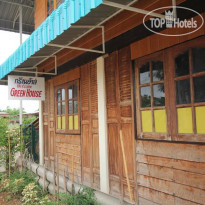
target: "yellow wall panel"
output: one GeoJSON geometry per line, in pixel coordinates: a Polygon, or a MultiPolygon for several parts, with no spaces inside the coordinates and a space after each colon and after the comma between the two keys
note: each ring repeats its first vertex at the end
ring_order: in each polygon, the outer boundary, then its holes
{"type": "Polygon", "coordinates": [[[199,106],[201,107],[197,107],[195,108],[196,114],[196,123],[197,133],[200,134],[205,134],[205,106],[199,106]]]}
{"type": "Polygon", "coordinates": [[[177,109],[178,119],[178,133],[193,133],[193,129],[192,116],[192,108],[190,107],[186,108],[179,108],[177,109]]]}
{"type": "Polygon", "coordinates": [[[73,116],[69,116],[69,130],[73,130],[73,116]]]}
{"type": "Polygon", "coordinates": [[[163,110],[155,110],[154,113],[155,131],[155,132],[164,133],[168,132],[167,131],[166,126],[166,112],[163,108],[163,110]]]}
{"type": "Polygon", "coordinates": [[[61,129],[61,117],[59,117],[61,116],[57,117],[57,129],[61,129]]]}
{"type": "Polygon", "coordinates": [[[78,115],[74,115],[74,129],[77,130],[78,130],[78,115]]]}
{"type": "Polygon", "coordinates": [[[143,111],[141,112],[142,120],[142,131],[145,132],[152,132],[152,112],[150,111],[143,111]]]}
{"type": "Polygon", "coordinates": [[[66,125],[65,127],[65,116],[62,116],[62,129],[65,129],[66,125]]]}

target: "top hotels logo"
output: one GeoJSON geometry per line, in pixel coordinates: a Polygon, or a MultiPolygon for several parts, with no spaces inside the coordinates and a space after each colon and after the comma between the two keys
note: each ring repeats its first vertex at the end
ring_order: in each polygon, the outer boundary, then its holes
{"type": "Polygon", "coordinates": [[[185,7],[176,6],[177,13],[183,14],[183,12],[187,14],[187,13],[192,17],[188,19],[185,19],[175,18],[174,15],[173,7],[169,6],[170,7],[163,7],[150,11],[143,19],[143,23],[146,28],[152,32],[160,35],[169,36],[179,36],[188,35],[197,31],[204,25],[204,21],[203,16],[196,11],[193,10],[185,7]],[[165,9],[165,13],[164,18],[153,17],[149,18],[151,17],[153,12],[156,13],[162,13],[165,9]],[[162,29],[169,29],[165,31],[167,32],[163,32],[162,29]]]}

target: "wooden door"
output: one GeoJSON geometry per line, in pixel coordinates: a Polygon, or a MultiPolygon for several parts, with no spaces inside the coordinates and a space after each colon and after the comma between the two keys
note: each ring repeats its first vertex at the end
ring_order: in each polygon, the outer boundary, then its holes
{"type": "Polygon", "coordinates": [[[98,123],[98,108],[97,85],[97,77],[96,60],[81,67],[81,110],[82,116],[81,114],[82,147],[82,180],[85,185],[98,189],[100,188],[99,157],[99,146],[98,123]]]}
{"type": "Polygon", "coordinates": [[[132,81],[131,68],[130,51],[129,46],[120,50],[109,55],[105,60],[106,91],[107,99],[107,117],[108,135],[109,157],[109,167],[110,189],[110,194],[129,200],[129,195],[124,168],[119,133],[121,129],[122,131],[126,158],[128,170],[128,174],[131,185],[131,190],[134,197],[135,193],[135,160],[134,156],[135,150],[135,145],[133,125],[132,88],[132,81]]]}

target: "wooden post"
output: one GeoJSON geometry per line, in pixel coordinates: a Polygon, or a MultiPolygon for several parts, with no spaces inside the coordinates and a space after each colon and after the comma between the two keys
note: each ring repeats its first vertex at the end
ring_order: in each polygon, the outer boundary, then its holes
{"type": "Polygon", "coordinates": [[[54,161],[53,172],[53,178],[54,182],[53,180],[54,190],[54,196],[55,194],[55,190],[56,192],[55,187],[55,163],[54,161]]]}
{"type": "Polygon", "coordinates": [[[45,164],[44,162],[43,168],[44,172],[43,173],[43,189],[45,192],[45,181],[46,175],[45,164]]]}
{"type": "Polygon", "coordinates": [[[72,192],[73,196],[75,192],[74,183],[74,146],[72,146],[72,192]]]}
{"type": "Polygon", "coordinates": [[[11,166],[11,153],[10,140],[10,132],[8,132],[8,141],[9,155],[9,176],[10,178],[11,166]]]}
{"type": "Polygon", "coordinates": [[[59,201],[59,165],[58,160],[58,156],[56,153],[56,162],[57,176],[57,205],[59,201]]]}
{"type": "Polygon", "coordinates": [[[31,170],[31,157],[29,153],[29,170],[31,170]]]}
{"type": "Polygon", "coordinates": [[[122,130],[120,130],[120,136],[121,146],[122,150],[123,160],[125,171],[126,177],[128,188],[130,199],[131,203],[133,203],[133,197],[131,191],[130,183],[128,175],[127,165],[125,153],[123,139],[122,134],[122,130]]]}
{"type": "Polygon", "coordinates": [[[64,167],[63,181],[64,179],[64,189],[65,193],[67,193],[67,189],[66,180],[66,171],[64,167]]]}
{"type": "Polygon", "coordinates": [[[57,7],[57,0],[54,0],[54,11],[57,7]]]}
{"type": "Polygon", "coordinates": [[[21,173],[23,169],[23,134],[22,130],[23,132],[22,125],[20,125],[20,143],[21,141],[20,145],[21,147],[20,148],[21,162],[21,171],[20,169],[21,173]]]}

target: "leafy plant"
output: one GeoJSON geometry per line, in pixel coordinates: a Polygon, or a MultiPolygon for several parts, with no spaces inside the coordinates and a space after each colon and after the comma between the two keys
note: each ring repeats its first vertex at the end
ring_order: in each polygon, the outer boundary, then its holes
{"type": "Polygon", "coordinates": [[[10,178],[7,177],[9,176],[5,174],[0,176],[1,177],[0,186],[0,192],[8,192],[11,197],[19,198],[23,195],[23,204],[35,204],[45,204],[47,205],[49,202],[49,198],[45,195],[48,193],[43,192],[42,188],[40,186],[35,180],[35,175],[29,171],[28,170],[24,170],[21,172],[12,172],[10,178]]]}
{"type": "Polygon", "coordinates": [[[31,205],[29,204],[35,205],[44,204],[48,204],[50,201],[48,197],[49,196],[42,197],[44,198],[39,197],[39,192],[38,187],[35,183],[31,183],[27,185],[24,189],[22,193],[23,197],[22,199],[23,205],[31,205]]]}
{"type": "Polygon", "coordinates": [[[8,178],[4,179],[2,178],[1,182],[0,186],[1,184],[0,188],[0,192],[8,191],[9,189],[10,181],[11,183],[10,179],[6,179],[8,178]]]}
{"type": "Polygon", "coordinates": [[[19,140],[20,142],[19,130],[14,128],[14,130],[9,124],[9,120],[5,118],[0,117],[0,164],[4,164],[8,169],[9,155],[9,150],[8,137],[10,137],[10,148],[11,160],[13,164],[14,162],[14,154],[20,150],[20,145],[19,140]]]}
{"type": "Polygon", "coordinates": [[[98,205],[98,204],[95,197],[94,190],[85,187],[81,189],[75,194],[68,193],[64,193],[60,194],[60,204],[69,205],[98,205]]]}
{"type": "Polygon", "coordinates": [[[18,179],[16,179],[10,183],[10,192],[14,195],[21,194],[23,189],[24,189],[25,185],[24,179],[22,178],[18,179]]]}
{"type": "MultiPolygon", "coordinates": [[[[20,152],[20,129],[19,124],[14,124],[10,123],[11,120],[18,119],[19,109],[12,109],[9,107],[8,107],[3,111],[9,114],[9,117],[3,118],[5,117],[0,117],[0,164],[5,165],[6,167],[6,169],[8,169],[9,157],[9,153],[8,136],[10,136],[11,153],[11,163],[13,166],[14,162],[14,156],[19,150],[20,152]]],[[[23,127],[26,127],[32,122],[36,119],[36,116],[28,117],[23,116],[23,127]]],[[[24,136],[24,141],[28,140],[28,136],[24,136]]],[[[25,149],[25,143],[23,143],[23,152],[25,149]]]]}
{"type": "Polygon", "coordinates": [[[10,201],[11,199],[11,195],[7,195],[6,200],[6,201],[10,201]]]}
{"type": "Polygon", "coordinates": [[[14,181],[17,179],[22,179],[23,177],[24,185],[25,186],[32,182],[35,182],[35,175],[28,170],[24,169],[22,172],[16,171],[11,174],[10,178],[13,182],[14,181]]]}

